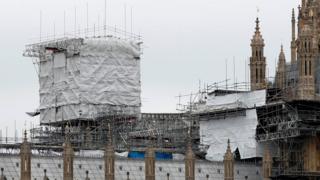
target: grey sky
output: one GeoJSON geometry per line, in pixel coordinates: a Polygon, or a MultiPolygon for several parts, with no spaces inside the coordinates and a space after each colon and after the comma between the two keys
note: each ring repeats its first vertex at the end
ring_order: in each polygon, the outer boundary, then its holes
{"type": "MultiPolygon", "coordinates": [[[[175,112],[176,97],[179,93],[186,94],[197,89],[199,80],[209,83],[225,79],[225,58],[229,63],[229,78],[233,78],[232,68],[232,60],[235,56],[236,66],[236,74],[238,81],[244,81],[245,60],[250,56],[250,40],[254,31],[254,22],[257,15],[257,6],[260,10],[259,15],[261,22],[262,33],[266,44],[265,50],[270,74],[274,74],[275,60],[278,56],[282,42],[284,46],[287,59],[289,61],[289,47],[291,32],[291,8],[297,9],[299,0],[231,0],[227,1],[209,0],[108,0],[108,24],[113,26],[124,27],[124,3],[127,7],[127,27],[130,28],[130,10],[133,6],[133,26],[134,32],[139,33],[143,36],[145,46],[142,61],[142,96],[144,112],[175,112]]],[[[85,29],[86,23],[86,2],[89,6],[89,25],[98,24],[98,17],[100,17],[99,25],[102,25],[104,0],[12,0],[0,0],[0,21],[1,25],[0,34],[0,80],[1,84],[0,103],[0,120],[3,136],[6,125],[11,132],[16,119],[18,130],[22,129],[26,120],[28,128],[32,119],[25,115],[25,111],[32,111],[38,107],[38,82],[36,73],[31,60],[22,56],[24,45],[36,41],[39,36],[39,15],[41,9],[43,16],[43,35],[52,35],[55,23],[57,34],[63,34],[63,15],[66,10],[67,31],[73,31],[74,23],[74,9],[77,8],[77,18],[78,26],[85,29]]]]}

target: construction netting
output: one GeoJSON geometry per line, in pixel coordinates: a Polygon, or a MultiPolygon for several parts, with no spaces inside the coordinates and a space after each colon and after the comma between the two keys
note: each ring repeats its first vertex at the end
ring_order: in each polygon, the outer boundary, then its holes
{"type": "Polygon", "coordinates": [[[65,47],[52,47],[49,45],[41,47],[44,53],[40,58],[39,72],[40,92],[40,115],[41,123],[46,123],[76,119],[93,119],[101,114],[110,113],[118,111],[122,111],[126,114],[135,114],[140,113],[141,100],[140,65],[140,44],[137,42],[118,39],[113,37],[103,38],[81,39],[81,41],[72,41],[65,47]]]}

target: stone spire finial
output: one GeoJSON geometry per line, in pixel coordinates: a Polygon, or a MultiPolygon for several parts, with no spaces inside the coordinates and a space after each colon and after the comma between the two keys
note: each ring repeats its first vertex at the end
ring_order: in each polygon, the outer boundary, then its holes
{"type": "Polygon", "coordinates": [[[295,20],[295,11],[293,7],[292,12],[292,20],[295,20]]]}
{"type": "Polygon", "coordinates": [[[68,123],[65,128],[65,140],[66,142],[70,142],[70,127],[69,123],[68,123]]]}
{"type": "Polygon", "coordinates": [[[266,59],[264,55],[264,47],[265,45],[264,40],[260,31],[260,23],[259,18],[257,18],[256,21],[256,25],[255,32],[252,39],[251,40],[251,45],[250,43],[251,48],[250,67],[250,82],[251,90],[253,91],[258,90],[265,89],[267,85],[266,78],[266,59]]]}
{"type": "Polygon", "coordinates": [[[110,123],[108,123],[108,145],[111,146],[112,146],[112,135],[110,123]]]}
{"type": "Polygon", "coordinates": [[[47,172],[46,168],[45,170],[44,168],[44,176],[43,180],[49,180],[49,179],[46,174],[47,172]]]}
{"type": "Polygon", "coordinates": [[[263,179],[265,180],[269,180],[272,178],[270,178],[272,174],[272,158],[270,153],[268,143],[265,147],[264,151],[263,162],[263,179]]]}
{"type": "Polygon", "coordinates": [[[292,26],[292,32],[291,36],[292,34],[291,47],[291,62],[292,64],[296,62],[297,57],[295,56],[297,56],[296,51],[297,51],[296,47],[297,49],[296,44],[296,27],[295,12],[293,7],[292,12],[292,18],[291,22],[292,26]]]}
{"type": "Polygon", "coordinates": [[[228,139],[228,143],[226,152],[224,158],[224,179],[227,180],[234,180],[234,159],[233,154],[231,150],[230,143],[230,139],[228,139]]]}
{"type": "Polygon", "coordinates": [[[7,180],[6,176],[4,174],[4,168],[1,168],[1,173],[0,180],[7,180]]]}
{"type": "Polygon", "coordinates": [[[285,56],[283,46],[281,43],[281,48],[279,56],[279,60],[285,60],[285,56]]]}
{"type": "Polygon", "coordinates": [[[86,173],[86,177],[85,180],[90,180],[89,175],[89,171],[87,169],[86,173]]]}
{"type": "Polygon", "coordinates": [[[27,141],[27,131],[25,129],[24,134],[24,141],[27,141]]]}
{"type": "Polygon", "coordinates": [[[24,134],[24,139],[20,147],[20,164],[21,162],[20,170],[20,174],[21,180],[31,180],[31,154],[32,156],[31,150],[31,146],[29,142],[27,140],[27,132],[25,129],[24,134]]]}
{"type": "Polygon", "coordinates": [[[188,180],[195,180],[195,157],[194,153],[192,149],[192,138],[191,125],[189,130],[188,137],[187,150],[185,156],[185,179],[188,180]]]}
{"type": "Polygon", "coordinates": [[[152,143],[150,143],[150,144],[147,148],[145,154],[145,180],[155,180],[155,151],[152,145],[152,143]]]}
{"type": "Polygon", "coordinates": [[[70,130],[68,124],[66,127],[65,140],[63,148],[63,180],[72,180],[73,178],[73,169],[74,151],[72,145],[70,141],[70,130]]]}
{"type": "Polygon", "coordinates": [[[226,156],[227,154],[229,159],[230,155],[232,155],[232,160],[233,158],[233,157],[230,144],[230,139],[228,139],[227,144],[226,156]]]}
{"type": "Polygon", "coordinates": [[[107,144],[105,148],[105,153],[104,157],[105,165],[105,179],[112,180],[116,179],[115,178],[115,160],[114,149],[112,141],[112,136],[110,124],[108,124],[108,132],[107,136],[108,140],[107,144]]]}
{"type": "Polygon", "coordinates": [[[259,24],[260,22],[258,16],[256,19],[256,26],[255,30],[256,28],[256,33],[260,33],[260,28],[259,24]]]}

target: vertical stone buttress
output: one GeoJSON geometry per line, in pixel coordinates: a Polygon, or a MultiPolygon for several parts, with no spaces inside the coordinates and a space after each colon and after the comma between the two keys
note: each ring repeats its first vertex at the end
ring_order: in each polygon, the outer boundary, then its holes
{"type": "Polygon", "coordinates": [[[0,180],[7,180],[6,176],[4,174],[4,168],[1,168],[1,173],[0,180]]]}
{"type": "Polygon", "coordinates": [[[70,135],[69,128],[67,128],[66,138],[65,139],[65,143],[63,145],[63,180],[73,180],[73,169],[74,151],[70,141],[70,135]]]}
{"type": "Polygon", "coordinates": [[[44,170],[44,175],[43,180],[49,180],[49,177],[48,179],[46,172],[47,174],[47,170],[45,168],[44,170]]]}
{"type": "Polygon", "coordinates": [[[108,137],[108,141],[107,145],[105,149],[105,154],[104,158],[105,164],[105,179],[108,180],[115,180],[115,156],[114,149],[112,141],[112,135],[110,126],[109,124],[108,137]]]}
{"type": "Polygon", "coordinates": [[[292,33],[291,48],[291,64],[294,64],[295,63],[297,58],[297,54],[295,53],[297,53],[296,38],[296,27],[295,12],[293,8],[292,11],[292,21],[291,19],[292,27],[292,33]]]}
{"type": "Polygon", "coordinates": [[[195,180],[195,155],[192,149],[192,147],[191,136],[188,141],[187,148],[185,156],[185,180],[195,180]]]}
{"type": "Polygon", "coordinates": [[[296,96],[297,94],[297,99],[309,100],[313,100],[315,97],[315,60],[317,56],[318,41],[317,34],[317,25],[316,21],[317,17],[317,13],[314,13],[313,8],[309,5],[311,4],[303,1],[302,7],[299,11],[299,31],[297,43],[298,49],[298,75],[299,73],[296,96]]]}
{"type": "Polygon", "coordinates": [[[317,147],[320,143],[320,137],[319,135],[317,136],[309,137],[305,140],[304,145],[304,167],[305,171],[310,172],[319,172],[320,170],[320,151],[319,147],[317,147]]]}
{"type": "Polygon", "coordinates": [[[20,170],[20,174],[21,180],[31,180],[31,146],[29,142],[28,144],[27,137],[27,133],[25,130],[24,135],[24,139],[22,145],[21,143],[20,152],[20,164],[21,162],[20,170]]]}
{"type": "Polygon", "coordinates": [[[226,152],[224,158],[224,180],[234,180],[234,159],[232,151],[231,153],[230,141],[228,138],[228,144],[226,152]]]}
{"type": "Polygon", "coordinates": [[[89,171],[86,171],[86,176],[85,180],[90,180],[89,175],[89,171]]]}
{"type": "Polygon", "coordinates": [[[261,34],[259,24],[259,20],[257,17],[256,22],[256,24],[255,33],[251,41],[251,45],[252,53],[250,60],[250,72],[251,86],[251,90],[255,90],[264,89],[266,88],[266,59],[264,56],[264,49],[265,43],[264,45],[264,40],[261,34]]]}
{"type": "Polygon", "coordinates": [[[272,159],[269,149],[268,145],[266,145],[264,150],[263,163],[263,168],[262,166],[263,172],[263,179],[265,180],[269,180],[271,179],[272,171],[272,159]]]}
{"type": "Polygon", "coordinates": [[[279,56],[278,65],[276,75],[276,87],[280,89],[285,89],[286,81],[286,62],[285,55],[283,50],[283,46],[281,46],[281,50],[279,56]]]}
{"type": "Polygon", "coordinates": [[[146,151],[145,154],[145,180],[155,180],[155,152],[153,147],[149,146],[146,151]]]}

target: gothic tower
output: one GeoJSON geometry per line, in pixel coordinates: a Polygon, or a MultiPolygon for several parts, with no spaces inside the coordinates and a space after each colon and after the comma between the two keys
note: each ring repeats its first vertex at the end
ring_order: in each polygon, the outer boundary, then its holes
{"type": "Polygon", "coordinates": [[[250,60],[250,70],[251,88],[252,92],[254,90],[265,89],[266,87],[266,74],[265,76],[266,68],[266,59],[264,56],[264,49],[265,43],[264,45],[264,40],[261,34],[259,24],[259,20],[257,17],[256,22],[256,24],[255,33],[251,41],[252,54],[250,60]]]}
{"type": "Polygon", "coordinates": [[[295,53],[297,53],[296,40],[296,27],[295,12],[293,8],[292,11],[292,21],[291,19],[292,27],[292,33],[291,48],[291,64],[294,64],[295,63],[297,58],[297,54],[295,53]]]}
{"type": "Polygon", "coordinates": [[[231,153],[230,141],[228,138],[228,144],[226,152],[224,156],[224,180],[234,180],[234,159],[232,151],[231,153]]]}
{"type": "Polygon", "coordinates": [[[317,17],[317,13],[314,13],[314,9],[310,1],[303,1],[302,8],[299,8],[299,17],[298,21],[299,26],[299,30],[297,42],[298,60],[297,62],[298,66],[298,84],[296,90],[297,99],[312,100],[315,98],[315,60],[317,56],[318,52],[317,51],[318,46],[317,40],[318,42],[317,33],[317,25],[316,21],[317,17]]]}
{"type": "Polygon", "coordinates": [[[25,130],[24,135],[24,140],[22,144],[21,143],[20,152],[21,166],[20,174],[21,180],[31,180],[31,147],[29,142],[28,144],[27,137],[27,133],[25,130]]]}
{"type": "Polygon", "coordinates": [[[104,158],[105,162],[105,179],[108,180],[114,180],[115,178],[115,167],[114,169],[115,163],[115,159],[114,148],[112,142],[112,135],[110,125],[107,126],[109,126],[108,133],[108,143],[105,149],[105,154],[104,158]]]}
{"type": "Polygon", "coordinates": [[[155,180],[155,155],[154,148],[149,146],[146,151],[145,154],[145,180],[155,180]]]}
{"type": "Polygon", "coordinates": [[[66,134],[65,143],[63,145],[63,180],[73,180],[73,165],[74,155],[74,151],[71,144],[70,139],[70,134],[68,126],[66,129],[66,134]]]}
{"type": "Polygon", "coordinates": [[[185,156],[185,180],[195,180],[195,156],[193,152],[192,147],[191,137],[190,136],[188,142],[187,146],[187,150],[185,156]]]}
{"type": "Polygon", "coordinates": [[[285,88],[286,80],[286,62],[285,55],[283,50],[283,46],[281,44],[281,50],[279,56],[278,65],[276,75],[276,87],[280,89],[284,89],[285,88]]]}

